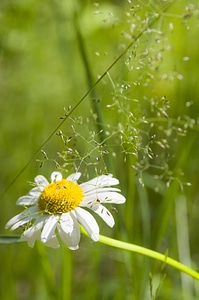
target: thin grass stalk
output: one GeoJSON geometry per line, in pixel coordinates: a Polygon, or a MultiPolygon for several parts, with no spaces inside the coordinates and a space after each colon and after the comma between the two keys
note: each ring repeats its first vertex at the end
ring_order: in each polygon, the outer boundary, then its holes
{"type": "MultiPolygon", "coordinates": [[[[85,70],[88,89],[91,90],[90,95],[91,105],[94,112],[96,114],[97,118],[95,125],[97,130],[100,144],[102,144],[103,145],[105,140],[106,140],[104,124],[101,107],[100,102],[98,102],[99,97],[98,96],[96,90],[96,88],[92,88],[94,84],[94,82],[90,65],[83,37],[80,28],[78,18],[78,14],[79,13],[75,12],[74,17],[74,24],[75,26],[77,39],[79,47],[79,51],[82,59],[83,65],[85,70]]],[[[105,162],[107,169],[110,170],[110,159],[109,161],[106,155],[104,155],[103,158],[105,162]]]]}
{"type": "Polygon", "coordinates": [[[72,261],[72,255],[71,251],[62,245],[62,250],[61,248],[62,254],[62,264],[61,262],[62,268],[62,275],[61,279],[62,281],[62,285],[61,290],[62,288],[62,294],[61,299],[64,300],[68,300],[72,299],[72,270],[73,266],[72,261]]]}
{"type": "MultiPolygon", "coordinates": [[[[180,261],[181,261],[191,266],[191,258],[189,241],[188,222],[187,201],[186,197],[183,195],[178,195],[175,200],[175,204],[176,224],[176,230],[178,249],[179,257],[180,261]]],[[[190,297],[193,296],[193,292],[194,288],[193,284],[193,280],[189,277],[182,273],[181,275],[181,279],[183,296],[184,300],[186,300],[188,295],[188,292],[190,297]]]]}

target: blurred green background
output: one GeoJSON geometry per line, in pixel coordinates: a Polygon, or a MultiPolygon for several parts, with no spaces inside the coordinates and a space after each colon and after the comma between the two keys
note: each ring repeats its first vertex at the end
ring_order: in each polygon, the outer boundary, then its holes
{"type": "MultiPolygon", "coordinates": [[[[1,128],[0,150],[1,164],[1,211],[0,222],[1,234],[10,234],[4,228],[7,221],[22,210],[14,204],[18,198],[29,191],[28,183],[39,173],[47,177],[59,166],[67,172],[73,172],[75,167],[82,172],[85,180],[107,170],[120,180],[120,187],[127,200],[126,204],[117,208],[118,212],[113,211],[116,224],[112,231],[99,218],[101,233],[117,239],[141,245],[164,253],[168,250],[170,256],[198,270],[199,266],[199,247],[198,220],[199,197],[198,188],[199,160],[198,154],[199,140],[199,77],[198,68],[199,42],[199,18],[198,1],[173,1],[164,13],[169,1],[110,1],[0,0],[0,94],[1,108],[0,112],[1,128]],[[65,122],[58,128],[68,110],[74,107],[97,80],[125,50],[133,40],[132,46],[121,57],[65,122]],[[97,120],[96,107],[101,111],[101,120],[97,120]],[[104,135],[98,132],[104,128],[104,135]],[[59,153],[67,160],[61,160],[59,153]],[[152,25],[147,24],[157,18],[152,25]],[[51,135],[49,141],[42,146],[51,135]]],[[[151,259],[117,250],[82,237],[79,250],[71,253],[63,244],[60,250],[47,249],[38,243],[33,250],[25,244],[0,245],[0,299],[104,299],[195,299],[199,299],[199,283],[175,270],[151,259]]]]}

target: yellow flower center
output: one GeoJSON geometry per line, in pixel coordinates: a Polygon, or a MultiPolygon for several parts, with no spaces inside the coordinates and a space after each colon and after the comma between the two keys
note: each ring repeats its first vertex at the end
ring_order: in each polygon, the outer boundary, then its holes
{"type": "Polygon", "coordinates": [[[40,195],[38,201],[38,206],[40,211],[51,214],[56,214],[65,213],[72,210],[77,207],[82,200],[84,195],[82,190],[79,185],[71,181],[64,179],[51,183],[46,186],[40,195]]]}

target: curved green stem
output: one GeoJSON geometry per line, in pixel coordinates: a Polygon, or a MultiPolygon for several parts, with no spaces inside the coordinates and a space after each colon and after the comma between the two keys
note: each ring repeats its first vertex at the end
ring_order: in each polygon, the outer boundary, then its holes
{"type": "MultiPolygon", "coordinates": [[[[162,254],[153,250],[140,246],[117,240],[101,235],[100,234],[99,242],[100,242],[109,246],[116,248],[133,252],[158,260],[177,269],[182,272],[187,274],[197,280],[199,280],[199,273],[191,268],[190,268],[174,259],[171,258],[165,254],[162,254]]],[[[6,236],[1,236],[0,239],[0,244],[10,244],[18,242],[20,242],[20,237],[16,236],[12,237],[6,236]]],[[[84,235],[88,236],[88,235],[84,228],[81,225],[81,231],[84,235]]]]}
{"type": "MultiPolygon", "coordinates": [[[[150,257],[151,258],[161,261],[166,264],[171,266],[176,269],[177,269],[182,272],[187,274],[195,279],[199,280],[199,273],[192,269],[179,262],[176,260],[169,257],[165,254],[162,254],[153,250],[143,247],[133,244],[117,240],[101,235],[100,234],[99,242],[100,242],[109,246],[124,250],[130,251],[133,252],[150,257]]],[[[88,236],[88,235],[82,227],[81,228],[82,233],[88,236]]]]}
{"type": "Polygon", "coordinates": [[[129,251],[138,253],[155,259],[163,262],[189,275],[198,280],[199,280],[199,273],[192,269],[179,262],[174,259],[171,258],[166,255],[160,253],[141,246],[120,241],[101,235],[99,241],[104,244],[117,248],[129,251]]]}

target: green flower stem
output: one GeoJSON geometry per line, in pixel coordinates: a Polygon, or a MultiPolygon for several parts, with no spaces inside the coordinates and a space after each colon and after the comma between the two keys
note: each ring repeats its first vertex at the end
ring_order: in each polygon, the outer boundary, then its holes
{"type": "Polygon", "coordinates": [[[189,275],[198,280],[199,280],[199,273],[179,262],[174,259],[171,258],[166,255],[160,253],[141,246],[120,241],[100,235],[100,242],[116,248],[117,248],[134,252],[150,257],[163,262],[189,275]]]}
{"type": "MultiPolygon", "coordinates": [[[[171,258],[164,254],[151,250],[147,248],[121,241],[117,240],[101,235],[100,236],[99,242],[100,242],[109,246],[124,250],[130,251],[133,252],[153,258],[173,267],[173,268],[177,269],[182,272],[187,274],[195,279],[199,280],[199,273],[192,269],[179,262],[174,259],[171,258]]],[[[12,237],[6,236],[0,236],[0,244],[12,244],[17,242],[21,242],[20,237],[16,236],[14,236],[14,240],[12,237]]],[[[81,231],[84,235],[88,236],[88,235],[84,228],[81,225],[81,231]]]]}
{"type": "MultiPolygon", "coordinates": [[[[187,274],[192,277],[198,280],[199,280],[199,273],[192,269],[179,262],[174,259],[171,258],[166,255],[160,253],[149,249],[147,248],[121,241],[117,240],[101,235],[100,236],[99,242],[100,242],[109,246],[124,250],[130,251],[133,252],[150,257],[151,258],[161,261],[166,264],[171,266],[176,269],[177,269],[182,272],[187,274]]],[[[88,236],[88,235],[85,230],[81,227],[81,229],[82,233],[88,236]]]]}

